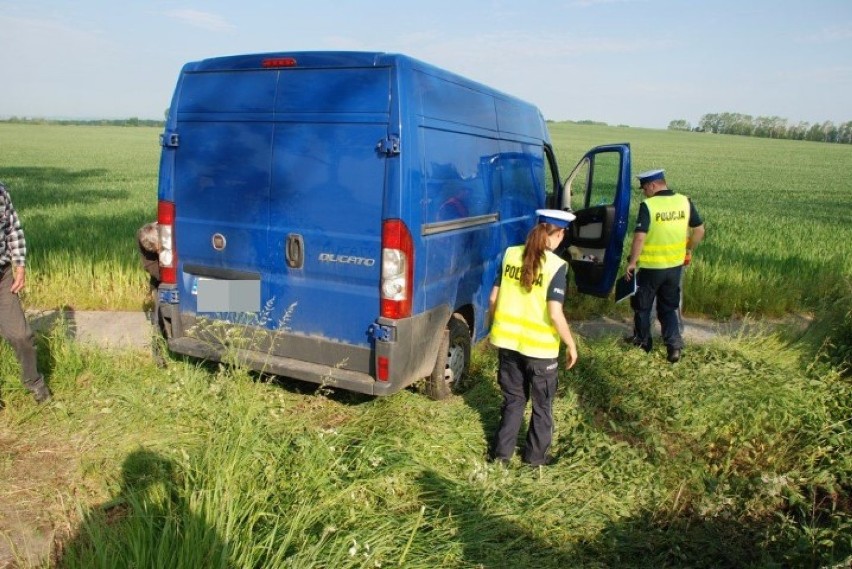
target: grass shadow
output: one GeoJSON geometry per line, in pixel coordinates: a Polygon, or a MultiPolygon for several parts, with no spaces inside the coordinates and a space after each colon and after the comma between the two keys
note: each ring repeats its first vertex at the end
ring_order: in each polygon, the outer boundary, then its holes
{"type": "Polygon", "coordinates": [[[19,212],[31,209],[52,209],[63,203],[66,196],[70,197],[69,190],[73,189],[73,204],[80,205],[101,204],[105,202],[127,199],[130,193],[124,190],[97,189],[91,186],[93,181],[104,179],[110,174],[109,170],[101,168],[96,169],[74,170],[52,167],[0,167],[0,181],[4,182],[12,196],[13,202],[19,212]]]}
{"type": "Polygon", "coordinates": [[[183,497],[182,479],[175,464],[169,459],[155,452],[141,448],[128,454],[122,464],[119,492],[109,500],[86,513],[75,535],[66,541],[58,543],[53,556],[57,566],[66,568],[117,567],[229,567],[229,547],[214,527],[209,524],[202,512],[197,512],[183,497]]]}
{"type": "Polygon", "coordinates": [[[852,551],[847,543],[831,546],[809,543],[803,539],[793,520],[781,515],[772,518],[748,520],[732,519],[725,517],[704,517],[690,513],[671,518],[662,518],[649,512],[644,512],[634,517],[617,521],[606,526],[594,540],[579,544],[576,553],[578,558],[595,560],[595,566],[649,568],[734,569],[744,567],[847,567],[852,551]]]}

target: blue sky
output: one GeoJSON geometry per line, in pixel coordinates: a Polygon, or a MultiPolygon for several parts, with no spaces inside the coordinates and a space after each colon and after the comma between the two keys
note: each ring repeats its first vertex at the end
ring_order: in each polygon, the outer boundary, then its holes
{"type": "Polygon", "coordinates": [[[205,1],[149,0],[0,0],[0,117],[117,118],[162,118],[183,62],[236,53],[308,50],[370,50],[404,53],[467,76],[537,104],[549,120],[592,120],[640,127],[665,128],[672,119],[684,119],[695,125],[705,113],[730,112],[785,118],[792,122],[852,121],[852,0],[393,0],[349,0],[301,2],[283,0],[205,1]]]}

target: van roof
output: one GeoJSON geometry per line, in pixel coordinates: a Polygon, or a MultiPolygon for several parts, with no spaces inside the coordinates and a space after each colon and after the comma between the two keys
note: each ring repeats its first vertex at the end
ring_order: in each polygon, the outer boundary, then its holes
{"type": "Polygon", "coordinates": [[[456,83],[466,85],[507,99],[529,104],[517,97],[484,84],[404,54],[384,52],[338,51],[295,51],[291,52],[271,52],[223,56],[187,63],[182,70],[186,73],[218,71],[229,71],[258,70],[267,68],[265,61],[292,59],[294,63],[285,67],[292,69],[305,68],[399,67],[408,67],[446,78],[456,83]]]}
{"type": "Polygon", "coordinates": [[[307,67],[311,68],[324,67],[353,67],[376,66],[380,57],[387,55],[381,52],[326,51],[299,51],[295,52],[274,52],[234,55],[211,58],[189,63],[190,71],[217,71],[263,69],[265,60],[292,58],[296,62],[295,67],[307,67]]]}

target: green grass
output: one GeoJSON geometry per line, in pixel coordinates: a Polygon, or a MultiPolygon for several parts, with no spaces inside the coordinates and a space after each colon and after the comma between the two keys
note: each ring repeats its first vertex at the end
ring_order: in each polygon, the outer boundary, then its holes
{"type": "Polygon", "coordinates": [[[139,262],[134,233],[143,224],[156,218],[159,128],[137,128],[0,124],[0,147],[4,148],[0,178],[7,186],[23,223],[28,245],[28,273],[25,303],[29,308],[122,309],[141,309],[147,283],[139,262]]]}
{"type": "MultiPolygon", "coordinates": [[[[655,130],[555,123],[550,127],[564,177],[587,149],[598,144],[626,141],[631,143],[634,172],[657,167],[665,167],[671,187],[693,197],[706,222],[707,235],[685,280],[685,312],[721,317],[746,314],[775,315],[815,309],[824,297],[836,295],[843,276],[852,274],[852,179],[844,173],[852,171],[852,146],[655,130]]],[[[30,308],[137,309],[143,302],[146,282],[138,261],[134,241],[136,228],[155,217],[159,149],[157,128],[139,128],[0,124],[0,142],[4,155],[0,178],[7,183],[25,227],[30,250],[27,304],[30,308]]],[[[608,300],[572,299],[568,307],[573,315],[618,311],[608,300]]],[[[633,208],[637,208],[640,195],[635,192],[633,208]]]]}
{"type": "MultiPolygon", "coordinates": [[[[0,385],[7,407],[0,417],[0,504],[32,509],[33,519],[59,531],[53,567],[335,567],[814,567],[847,565],[852,557],[852,386],[849,381],[850,285],[850,149],[835,145],[587,126],[553,125],[564,173],[589,146],[621,140],[631,141],[636,170],[665,166],[672,186],[694,197],[707,222],[708,236],[688,274],[687,310],[712,314],[773,314],[806,308],[817,311],[817,324],[803,337],[760,333],[689,347],[683,362],[668,366],[661,347],[649,356],[608,339],[580,341],[580,361],[574,371],[563,372],[555,406],[555,466],[532,471],[514,461],[507,469],[484,461],[486,444],[498,421],[500,399],[494,354],[483,347],[476,353],[470,391],[439,404],[409,390],[383,399],[320,390],[295,382],[271,382],[234,368],[181,360],[160,371],[141,352],[108,352],[67,341],[61,328],[39,339],[39,362],[57,396],[52,404],[37,408],[17,381],[18,365],[6,343],[0,343],[0,385]]],[[[0,125],[4,162],[0,171],[23,218],[31,249],[28,307],[137,308],[144,298],[145,280],[135,252],[134,230],[155,214],[158,129],[0,125]]],[[[589,310],[612,311],[611,302],[588,301],[589,310]]]]}
{"type": "Polygon", "coordinates": [[[231,368],[175,360],[164,373],[137,353],[109,354],[64,340],[61,331],[45,338],[40,353],[56,395],[54,404],[37,410],[13,380],[3,384],[9,405],[0,423],[5,440],[27,440],[37,432],[40,446],[70,463],[67,483],[47,490],[60,509],[41,513],[71,532],[63,537],[57,566],[73,568],[160,567],[408,567],[816,567],[842,563],[852,555],[852,466],[849,412],[852,407],[852,385],[807,346],[782,335],[756,335],[692,347],[680,366],[668,366],[660,349],[648,356],[610,339],[581,342],[578,368],[563,373],[555,407],[555,465],[534,471],[515,461],[506,468],[485,462],[486,442],[497,426],[500,398],[493,352],[477,351],[470,391],[439,404],[409,390],[381,400],[347,393],[326,393],[297,382],[272,383],[231,368]]]}
{"type": "MultiPolygon", "coordinates": [[[[631,143],[634,173],[654,168],[665,168],[670,187],[693,198],[706,223],[707,235],[685,277],[685,312],[721,317],[746,314],[777,315],[815,308],[824,297],[837,295],[843,276],[852,275],[852,179],[842,173],[852,169],[852,146],[670,131],[575,125],[560,123],[549,125],[563,175],[567,175],[585,151],[593,145],[624,141],[631,143]]],[[[600,313],[610,309],[604,302],[591,303],[600,313]]],[[[634,210],[642,195],[637,191],[633,194],[634,210]]]]}

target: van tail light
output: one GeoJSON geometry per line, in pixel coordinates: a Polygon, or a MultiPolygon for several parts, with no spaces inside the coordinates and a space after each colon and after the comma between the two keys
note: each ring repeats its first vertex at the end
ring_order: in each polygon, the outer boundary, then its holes
{"type": "Polygon", "coordinates": [[[266,58],[262,60],[262,68],[284,68],[295,67],[297,64],[297,59],[290,57],[277,57],[273,58],[266,58]]]}
{"type": "Polygon", "coordinates": [[[414,255],[412,237],[404,223],[399,218],[384,221],[382,231],[382,253],[380,307],[380,315],[385,318],[396,319],[405,318],[411,315],[412,301],[414,255]]]}
{"type": "Polygon", "coordinates": [[[175,203],[162,200],[158,202],[158,224],[160,249],[159,253],[160,279],[162,283],[171,284],[176,284],[177,252],[174,245],[175,203]]]}

